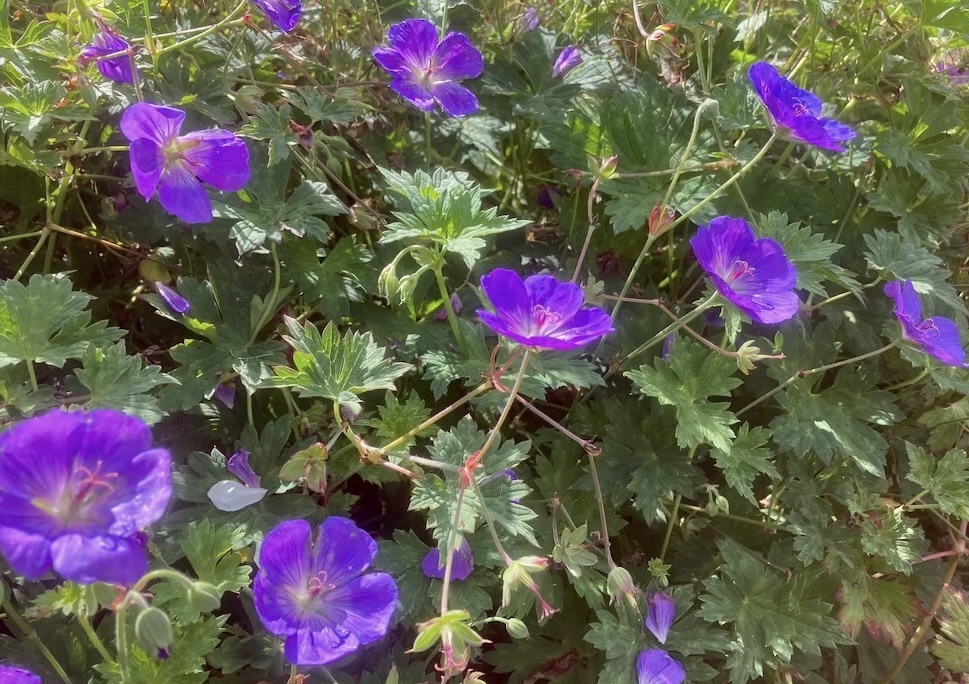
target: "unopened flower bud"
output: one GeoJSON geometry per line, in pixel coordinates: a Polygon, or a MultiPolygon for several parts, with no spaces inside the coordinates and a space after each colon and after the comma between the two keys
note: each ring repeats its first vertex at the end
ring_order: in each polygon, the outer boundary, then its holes
{"type": "Polygon", "coordinates": [[[666,232],[676,219],[676,213],[673,209],[666,206],[660,202],[657,202],[652,209],[648,218],[648,234],[654,238],[658,237],[666,232]]]}
{"type": "Polygon", "coordinates": [[[522,620],[515,618],[511,618],[506,623],[506,628],[508,633],[512,638],[519,639],[525,639],[529,638],[529,632],[528,628],[522,620]]]}
{"type": "Polygon", "coordinates": [[[152,656],[161,659],[168,659],[174,640],[174,636],[171,623],[167,614],[159,608],[149,607],[139,613],[134,624],[134,632],[137,643],[148,653],[152,656]]]}
{"type": "Polygon", "coordinates": [[[627,599],[633,609],[637,608],[637,596],[639,592],[630,573],[624,568],[616,566],[609,574],[607,580],[607,590],[613,602],[621,598],[627,599]]]}
{"type": "Polygon", "coordinates": [[[200,581],[194,581],[189,588],[187,592],[187,600],[193,607],[201,613],[207,613],[218,609],[221,604],[221,600],[222,592],[216,587],[208,582],[200,581]]]}

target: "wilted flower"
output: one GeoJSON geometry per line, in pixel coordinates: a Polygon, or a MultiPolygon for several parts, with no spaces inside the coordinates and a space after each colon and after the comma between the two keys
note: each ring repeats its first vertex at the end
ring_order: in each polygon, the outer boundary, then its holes
{"type": "Polygon", "coordinates": [[[476,95],[456,81],[478,77],[482,73],[484,65],[482,55],[464,34],[451,31],[439,42],[437,28],[429,21],[422,19],[409,19],[389,27],[387,37],[390,47],[378,46],[371,51],[374,58],[393,78],[389,86],[402,97],[423,111],[431,111],[436,101],[448,115],[459,117],[474,113],[479,107],[476,95]]]}
{"type": "Polygon", "coordinates": [[[310,524],[301,519],[282,522],[267,534],[259,552],[259,570],[254,581],[255,607],[264,625],[273,634],[286,637],[284,651],[287,661],[297,665],[323,665],[336,660],[382,637],[386,632],[397,602],[397,589],[392,577],[385,573],[363,574],[377,554],[377,543],[348,518],[330,517],[323,522],[314,540],[310,524]]]}
{"type": "Polygon", "coordinates": [[[884,293],[895,300],[894,313],[901,325],[904,338],[916,344],[926,353],[947,365],[959,367],[965,366],[965,351],[961,344],[959,331],[954,322],[948,318],[939,316],[922,319],[920,300],[911,281],[890,281],[884,288],[884,293]]]}
{"type": "Polygon", "coordinates": [[[106,78],[114,82],[131,84],[135,84],[135,75],[133,69],[133,62],[130,53],[107,59],[97,59],[105,56],[124,51],[130,51],[131,45],[110,27],[102,23],[100,32],[94,35],[92,42],[81,53],[80,57],[83,63],[95,60],[99,72],[106,78]]]}
{"type": "Polygon", "coordinates": [[[37,675],[28,670],[12,666],[0,664],[0,683],[5,684],[42,684],[41,678],[37,675]]]}
{"type": "Polygon", "coordinates": [[[553,65],[552,73],[555,78],[565,75],[583,62],[582,56],[578,48],[574,45],[570,45],[563,49],[558,56],[553,65]]]}
{"type": "Polygon", "coordinates": [[[294,29],[300,18],[303,6],[302,0],[251,0],[270,20],[276,27],[285,32],[289,32],[294,29]]]}
{"type": "Polygon", "coordinates": [[[539,206],[546,209],[553,210],[555,209],[555,205],[552,194],[560,196],[562,195],[562,191],[558,188],[554,186],[550,186],[546,185],[539,188],[536,194],[536,201],[539,206]]]}
{"type": "Polygon", "coordinates": [[[153,449],[151,431],[143,421],[114,410],[69,413],[57,410],[18,423],[0,436],[0,550],[15,573],[37,580],[52,569],[66,579],[83,585],[98,581],[131,585],[145,573],[148,563],[139,533],[163,516],[171,497],[171,458],[165,449],[153,449]]]}
{"type": "MultiPolygon", "coordinates": [[[[455,315],[459,314],[463,311],[464,305],[457,293],[451,293],[449,300],[451,305],[451,309],[454,311],[455,315]]],[[[442,305],[433,315],[433,320],[440,322],[446,322],[448,319],[448,311],[447,307],[442,305]]]]}
{"type": "Polygon", "coordinates": [[[540,15],[535,7],[528,7],[523,14],[520,20],[520,29],[522,33],[531,31],[538,27],[540,20],[540,15]]]}
{"type": "Polygon", "coordinates": [[[758,238],[749,224],[741,219],[726,217],[716,217],[707,225],[699,228],[690,243],[699,264],[707,273],[720,294],[756,322],[767,324],[776,324],[791,318],[798,312],[799,300],[793,289],[796,282],[796,268],[787,258],[782,246],[771,238],[758,238]]]}
{"type": "Polygon", "coordinates": [[[188,223],[204,223],[212,220],[211,202],[202,185],[207,183],[222,191],[239,191],[246,185],[250,177],[249,156],[245,143],[230,131],[215,129],[191,132],[183,136],[178,135],[185,118],[182,110],[145,103],[136,103],[127,108],[121,118],[121,131],[131,141],[130,150],[131,168],[138,191],[148,201],[158,190],[158,197],[164,209],[188,223]]]}
{"type": "Polygon", "coordinates": [[[155,282],[154,286],[159,295],[168,307],[177,313],[182,314],[189,312],[191,308],[191,304],[175,290],[159,282],[155,282]]]}
{"type": "MultiPolygon", "coordinates": [[[[456,581],[465,581],[474,569],[474,561],[471,548],[466,539],[462,539],[461,543],[455,551],[452,562],[451,575],[450,579],[456,581]]],[[[439,548],[434,548],[424,558],[421,565],[422,571],[426,577],[444,580],[444,559],[439,548]]]]}
{"type": "Polygon", "coordinates": [[[853,129],[835,120],[821,117],[822,105],[821,100],[811,92],[799,88],[778,73],[776,68],[766,62],[757,62],[750,67],[748,75],[758,96],[766,108],[778,134],[788,140],[805,143],[836,152],[843,152],[846,148],[841,143],[857,137],[853,129]]]}
{"type": "Polygon", "coordinates": [[[650,649],[641,652],[636,661],[638,684],[680,684],[685,680],[686,674],[683,666],[665,651],[658,649],[650,649]]]}
{"type": "Polygon", "coordinates": [[[614,327],[608,314],[598,307],[584,307],[584,295],[581,287],[573,283],[564,283],[550,276],[533,275],[523,281],[515,271],[498,268],[481,278],[481,285],[495,309],[494,313],[484,310],[476,311],[482,321],[494,331],[526,346],[549,349],[566,350],[583,346],[613,331],[614,327]]]}
{"type": "Polygon", "coordinates": [[[234,512],[261,501],[269,491],[261,486],[261,479],[250,466],[248,461],[250,454],[244,450],[240,450],[227,460],[227,470],[238,478],[238,481],[230,480],[222,480],[211,486],[207,493],[209,499],[218,510],[229,512],[234,512]]]}
{"type": "Polygon", "coordinates": [[[658,592],[647,595],[647,616],[645,620],[645,626],[659,642],[665,644],[669,631],[675,618],[676,604],[674,599],[664,592],[658,592]]]}

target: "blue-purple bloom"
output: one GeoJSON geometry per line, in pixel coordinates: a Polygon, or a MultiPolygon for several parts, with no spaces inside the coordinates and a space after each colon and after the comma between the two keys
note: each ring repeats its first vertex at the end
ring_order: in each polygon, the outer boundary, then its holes
{"type": "Polygon", "coordinates": [[[0,684],[42,684],[42,680],[39,676],[28,670],[17,667],[0,664],[0,684]]]}
{"type": "Polygon", "coordinates": [[[276,27],[287,33],[293,30],[299,21],[303,7],[303,0],[251,0],[270,20],[276,27]]]}
{"type": "Polygon", "coordinates": [[[175,290],[159,282],[155,282],[154,286],[159,295],[168,307],[173,311],[180,314],[184,314],[189,312],[191,308],[191,304],[175,290]]]}
{"type": "Polygon", "coordinates": [[[922,318],[920,299],[912,283],[907,280],[890,282],[884,286],[884,293],[895,301],[894,313],[901,325],[903,337],[917,345],[926,353],[947,365],[959,367],[965,366],[965,351],[961,344],[959,330],[951,319],[937,315],[926,319],[922,318]]]}
{"type": "Polygon", "coordinates": [[[202,184],[206,183],[221,191],[234,192],[242,189],[250,179],[249,152],[243,140],[228,130],[214,129],[191,132],[183,136],[178,135],[186,117],[182,110],[146,103],[136,103],[127,108],[121,118],[121,131],[131,142],[129,149],[132,173],[139,193],[148,201],[156,192],[164,209],[187,223],[205,223],[213,220],[211,202],[202,184]]]}
{"type": "Polygon", "coordinates": [[[563,49],[555,61],[552,69],[553,77],[564,76],[576,67],[583,62],[581,53],[576,46],[570,45],[563,49]]]}
{"type": "Polygon", "coordinates": [[[261,486],[261,479],[250,466],[248,460],[251,454],[244,450],[240,450],[227,460],[227,470],[239,480],[222,480],[211,486],[207,493],[209,499],[218,510],[229,512],[234,512],[261,501],[269,491],[261,486]]]}
{"type": "Polygon", "coordinates": [[[133,68],[133,59],[130,53],[107,59],[98,58],[124,51],[130,51],[131,45],[110,27],[102,23],[100,32],[94,35],[92,42],[81,53],[80,58],[85,62],[96,60],[97,69],[105,78],[118,83],[134,84],[136,79],[133,68]]]}
{"type": "Polygon", "coordinates": [[[212,399],[217,400],[224,404],[227,408],[231,409],[234,408],[234,404],[236,393],[236,389],[234,385],[230,383],[221,383],[214,391],[212,395],[212,399]]]}
{"type": "MultiPolygon", "coordinates": [[[[474,569],[474,561],[471,548],[466,539],[463,539],[454,553],[450,579],[454,581],[465,581],[474,569]]],[[[430,578],[443,580],[445,568],[445,558],[441,553],[439,548],[433,548],[425,557],[421,563],[421,567],[424,575],[430,578]]]]}
{"type": "Polygon", "coordinates": [[[674,598],[663,592],[658,592],[647,595],[647,616],[645,620],[645,626],[659,642],[665,644],[671,626],[675,618],[676,604],[674,598]]]}
{"type": "Polygon", "coordinates": [[[638,684],[680,684],[686,679],[686,673],[681,663],[671,657],[666,651],[659,649],[651,649],[641,652],[636,661],[638,684]]]}
{"type": "Polygon", "coordinates": [[[707,225],[700,227],[690,243],[699,264],[707,272],[719,294],[755,321],[764,324],[776,324],[791,318],[798,312],[799,300],[794,290],[797,275],[795,266],[788,260],[782,246],[771,238],[758,238],[751,226],[741,219],[722,216],[715,218],[707,225]]]}
{"type": "Polygon", "coordinates": [[[476,311],[482,321],[495,332],[525,346],[558,350],[576,349],[598,339],[614,330],[611,319],[605,311],[597,307],[584,307],[585,298],[581,287],[573,283],[562,282],[550,276],[539,275],[531,276],[524,280],[514,271],[498,268],[481,278],[481,285],[494,308],[494,313],[484,310],[476,311]]]}
{"type": "Polygon", "coordinates": [[[812,145],[835,152],[844,152],[846,148],[841,143],[857,137],[853,129],[835,120],[821,116],[822,101],[811,92],[799,88],[786,78],[780,75],[775,67],[765,62],[757,62],[750,67],[748,76],[758,96],[766,108],[778,134],[785,139],[812,145]]]}
{"type": "Polygon", "coordinates": [[[451,31],[439,42],[437,28],[429,21],[422,19],[409,19],[389,27],[387,38],[390,47],[376,46],[372,52],[373,58],[393,77],[389,87],[424,112],[433,110],[435,102],[450,116],[460,117],[475,113],[479,107],[476,95],[456,81],[479,77],[484,67],[482,55],[464,34],[451,31]]]}
{"type": "Polygon", "coordinates": [[[372,537],[347,518],[331,517],[322,522],[315,540],[309,523],[302,519],[282,522],[267,534],[259,552],[259,570],[254,581],[254,596],[257,613],[269,632],[285,637],[284,653],[290,663],[298,665],[322,665],[335,661],[365,645],[376,641],[386,633],[397,602],[398,591],[392,577],[385,573],[363,574],[376,556],[378,546],[372,537]]]}
{"type": "Polygon", "coordinates": [[[152,435],[144,421],[113,410],[78,412],[53,411],[17,424],[0,436],[0,551],[15,572],[30,579],[39,579],[52,569],[69,581],[86,584],[98,581],[129,585],[140,579],[148,567],[140,532],[163,516],[171,498],[171,460],[167,450],[152,448],[152,435]]]}

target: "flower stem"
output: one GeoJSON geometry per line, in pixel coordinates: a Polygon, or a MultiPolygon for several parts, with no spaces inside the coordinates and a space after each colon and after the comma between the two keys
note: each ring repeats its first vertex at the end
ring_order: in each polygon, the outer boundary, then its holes
{"type": "Polygon", "coordinates": [[[530,357],[531,350],[526,350],[523,356],[519,370],[504,407],[497,422],[490,432],[487,439],[480,451],[482,463],[487,455],[488,451],[495,441],[514,404],[524,377],[525,373],[530,357]]]}
{"type": "Polygon", "coordinates": [[[281,283],[281,267],[275,243],[270,242],[270,250],[274,265],[274,278],[273,287],[269,298],[264,302],[264,306],[259,319],[251,334],[249,342],[249,346],[253,345],[261,330],[269,321],[275,312],[281,283]]]}
{"type": "Polygon", "coordinates": [[[598,196],[598,188],[602,180],[602,177],[596,177],[590,188],[587,203],[587,218],[588,226],[586,235],[577,260],[575,270],[570,282],[577,282],[593,235],[598,226],[598,222],[594,212],[594,206],[598,196]]]}
{"type": "Polygon", "coordinates": [[[296,684],[297,678],[298,666],[294,664],[290,668],[290,672],[287,680],[287,684],[296,684]]]}
{"type": "Polygon", "coordinates": [[[617,568],[611,552],[611,543],[607,523],[604,500],[595,462],[596,456],[587,451],[590,469],[590,474],[592,478],[598,509],[602,534],[603,548],[610,571],[617,568]]]}
{"type": "Polygon", "coordinates": [[[32,388],[34,392],[38,391],[39,387],[37,379],[34,365],[34,361],[31,359],[27,359],[27,367],[30,383],[32,388]]]}
{"type": "Polygon", "coordinates": [[[930,628],[943,601],[953,579],[966,546],[965,537],[969,523],[962,521],[960,529],[962,536],[955,538],[953,550],[957,552],[947,564],[946,571],[939,589],[923,620],[908,642],[891,670],[880,680],[878,684],[890,684],[895,678],[915,651],[930,628]]]}
{"type": "Polygon", "coordinates": [[[452,527],[449,534],[447,551],[441,598],[441,615],[448,613],[448,605],[450,582],[453,565],[453,560],[457,539],[457,533],[466,490],[467,489],[461,488],[458,493],[452,523],[452,527]]]}
{"type": "Polygon", "coordinates": [[[432,155],[431,134],[432,130],[431,123],[430,112],[424,111],[425,137],[425,161],[429,171],[430,170],[432,159],[432,155]]]}
{"type": "Polygon", "coordinates": [[[673,528],[675,525],[682,499],[681,494],[676,494],[674,499],[673,506],[668,522],[659,556],[660,561],[663,562],[670,542],[673,528]]]}
{"type": "Polygon", "coordinates": [[[621,365],[633,357],[638,355],[661,341],[670,333],[694,320],[707,310],[715,305],[719,298],[719,294],[715,293],[700,304],[692,311],[672,323],[637,348],[623,359],[620,364],[621,365]]]}
{"type": "Polygon", "coordinates": [[[897,342],[892,342],[885,346],[874,351],[841,361],[802,371],[796,373],[780,384],[751,402],[736,412],[735,415],[739,417],[741,415],[792,384],[798,380],[810,375],[815,374],[868,359],[879,355],[889,350],[895,346],[897,342]]]}
{"type": "Polygon", "coordinates": [[[476,387],[464,396],[443,409],[403,435],[398,437],[389,443],[376,450],[382,455],[386,455],[395,448],[434,424],[450,413],[468,402],[473,398],[483,393],[492,387],[491,382],[485,382],[476,387]]]}
{"type": "Polygon", "coordinates": [[[78,617],[81,626],[86,635],[100,655],[105,663],[113,663],[114,660],[107,650],[104,644],[92,626],[87,615],[81,614],[78,617]]]}
{"type": "Polygon", "coordinates": [[[71,681],[64,669],[56,658],[41,640],[36,633],[18,612],[11,602],[9,597],[5,597],[1,604],[6,615],[20,630],[29,641],[33,642],[38,649],[64,684],[71,684],[71,681]]]}
{"type": "Polygon", "coordinates": [[[443,274],[442,262],[438,261],[432,269],[441,295],[444,301],[444,304],[451,329],[462,352],[467,352],[467,346],[457,321],[457,316],[450,299],[450,297],[443,274]]]}
{"type": "Polygon", "coordinates": [[[39,253],[46,242],[50,234],[50,230],[45,226],[40,232],[38,241],[26,258],[21,266],[15,274],[13,278],[14,281],[18,281],[25,273],[29,266],[39,253]]]}
{"type": "Polygon", "coordinates": [[[42,231],[33,231],[31,232],[23,233],[4,237],[0,238],[0,243],[11,242],[34,237],[37,237],[41,235],[42,231]]]}
{"type": "Polygon", "coordinates": [[[244,13],[248,6],[250,0],[242,0],[232,11],[221,20],[207,29],[176,43],[162,48],[153,53],[153,58],[168,52],[186,47],[231,24],[240,16],[244,13]]]}

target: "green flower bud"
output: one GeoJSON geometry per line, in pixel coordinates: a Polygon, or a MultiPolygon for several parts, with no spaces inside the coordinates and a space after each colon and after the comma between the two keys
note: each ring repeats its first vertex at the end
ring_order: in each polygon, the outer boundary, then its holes
{"type": "Polygon", "coordinates": [[[619,567],[615,567],[609,574],[607,580],[607,590],[612,600],[615,601],[621,597],[627,600],[633,609],[638,609],[637,597],[639,592],[630,573],[625,568],[619,567]]]}
{"type": "Polygon", "coordinates": [[[174,636],[170,620],[167,614],[159,608],[149,607],[138,614],[134,626],[134,632],[137,643],[148,653],[154,657],[162,659],[168,659],[174,640],[174,636]]]}
{"type": "Polygon", "coordinates": [[[221,604],[221,600],[222,592],[216,587],[208,582],[200,581],[195,581],[191,585],[187,592],[187,598],[189,602],[195,609],[201,613],[207,613],[218,609],[221,604]]]}
{"type": "Polygon", "coordinates": [[[529,632],[528,628],[522,620],[516,618],[512,618],[506,621],[506,628],[508,633],[512,638],[519,639],[525,639],[529,638],[529,632]]]}

